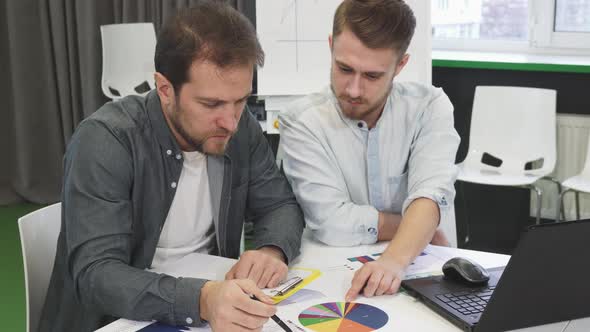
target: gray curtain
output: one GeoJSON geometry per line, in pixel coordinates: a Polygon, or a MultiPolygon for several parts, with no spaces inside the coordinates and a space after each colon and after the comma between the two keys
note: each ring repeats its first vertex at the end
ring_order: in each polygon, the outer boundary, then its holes
{"type": "MultiPolygon", "coordinates": [[[[66,145],[78,123],[97,109],[108,100],[102,93],[100,85],[102,67],[100,25],[118,23],[153,22],[157,32],[165,19],[179,9],[194,5],[199,0],[0,0],[0,67],[3,71],[3,77],[0,81],[0,152],[0,205],[24,201],[39,203],[50,203],[59,201],[62,176],[62,159],[66,145]]],[[[254,16],[254,0],[233,0],[229,2],[253,20],[254,16]]]]}

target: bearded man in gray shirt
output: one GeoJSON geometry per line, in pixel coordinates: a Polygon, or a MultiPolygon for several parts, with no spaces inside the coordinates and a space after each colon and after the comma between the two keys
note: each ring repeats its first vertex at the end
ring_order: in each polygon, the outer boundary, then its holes
{"type": "Polygon", "coordinates": [[[215,331],[258,331],[275,311],[271,300],[260,291],[260,287],[275,286],[286,276],[288,263],[298,255],[302,230],[304,226],[302,214],[286,180],[277,170],[273,155],[257,121],[244,109],[251,90],[254,66],[262,64],[264,56],[253,27],[245,17],[223,2],[202,1],[194,8],[183,11],[166,23],[158,37],[155,56],[156,88],[144,97],[132,96],[107,104],[81,123],[69,143],[65,157],[62,199],[62,222],[54,268],[40,324],[40,331],[92,331],[120,317],[136,320],[155,320],[174,325],[200,326],[208,322],[215,331]],[[194,252],[237,258],[240,254],[240,243],[244,218],[254,222],[254,250],[245,252],[222,281],[172,277],[146,270],[194,252]],[[251,293],[260,298],[262,302],[251,300],[251,293]]]}

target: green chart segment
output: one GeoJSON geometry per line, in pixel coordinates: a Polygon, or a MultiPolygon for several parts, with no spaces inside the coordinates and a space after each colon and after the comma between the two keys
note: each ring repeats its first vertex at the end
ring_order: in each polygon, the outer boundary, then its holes
{"type": "Polygon", "coordinates": [[[370,305],[351,302],[329,302],[312,306],[301,312],[298,318],[301,324],[312,331],[321,332],[368,332],[376,330],[384,326],[388,321],[388,315],[382,310],[370,305]]]}

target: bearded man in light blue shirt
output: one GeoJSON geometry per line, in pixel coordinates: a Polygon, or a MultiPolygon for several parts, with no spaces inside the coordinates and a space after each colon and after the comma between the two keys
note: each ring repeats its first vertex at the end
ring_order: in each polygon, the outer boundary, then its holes
{"type": "Polygon", "coordinates": [[[366,264],[356,273],[345,299],[352,300],[361,292],[366,296],[393,294],[398,290],[405,270],[428,243],[447,245],[456,242],[453,200],[455,195],[454,184],[457,174],[454,162],[460,140],[454,128],[452,103],[441,89],[417,83],[398,83],[393,80],[410,60],[406,52],[417,24],[412,10],[402,0],[344,0],[335,13],[332,34],[329,39],[331,54],[331,87],[298,100],[279,116],[284,169],[304,213],[308,227],[319,241],[336,246],[352,246],[390,240],[390,244],[378,260],[366,264]]]}

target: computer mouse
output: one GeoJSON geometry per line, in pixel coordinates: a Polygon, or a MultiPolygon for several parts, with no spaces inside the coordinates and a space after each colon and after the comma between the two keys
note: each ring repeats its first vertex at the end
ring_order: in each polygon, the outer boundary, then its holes
{"type": "Polygon", "coordinates": [[[472,260],[462,257],[454,257],[445,262],[442,268],[445,276],[447,278],[461,282],[468,285],[482,285],[487,283],[490,277],[490,276],[486,269],[472,260]]]}

